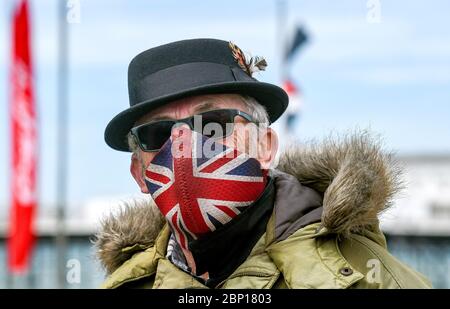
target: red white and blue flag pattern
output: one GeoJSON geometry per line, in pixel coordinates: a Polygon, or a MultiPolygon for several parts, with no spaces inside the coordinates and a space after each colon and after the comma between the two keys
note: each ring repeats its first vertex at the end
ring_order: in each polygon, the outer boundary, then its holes
{"type": "Polygon", "coordinates": [[[152,161],[146,170],[145,175],[147,186],[156,204],[171,226],[179,244],[186,249],[189,241],[197,239],[201,235],[217,229],[237,216],[256,200],[264,190],[266,182],[266,171],[261,169],[260,163],[255,159],[234,149],[213,141],[198,133],[188,130],[183,139],[183,156],[174,156],[172,152],[173,140],[169,139],[152,161]],[[204,151],[205,147],[209,151],[204,151]]]}

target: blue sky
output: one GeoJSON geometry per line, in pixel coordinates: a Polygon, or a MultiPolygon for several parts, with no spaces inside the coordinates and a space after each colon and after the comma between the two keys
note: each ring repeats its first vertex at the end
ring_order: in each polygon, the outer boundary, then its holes
{"type": "MultiPolygon", "coordinates": [[[[285,24],[289,27],[300,21],[311,35],[311,40],[298,56],[291,69],[292,75],[303,88],[305,99],[303,114],[296,133],[302,139],[319,138],[333,131],[344,131],[349,128],[368,127],[384,136],[387,147],[401,153],[450,153],[450,38],[450,1],[381,1],[381,23],[367,23],[367,1],[291,1],[285,24]]],[[[109,120],[128,105],[126,71],[130,59],[139,52],[154,46],[181,39],[200,37],[211,37],[231,40],[252,54],[265,56],[269,64],[268,69],[257,77],[266,82],[279,83],[275,0],[231,1],[155,1],[81,0],[81,23],[69,25],[70,33],[69,162],[68,196],[72,208],[94,197],[130,195],[140,192],[128,172],[129,155],[109,149],[103,141],[104,128],[109,120]]],[[[37,97],[40,125],[40,197],[43,205],[52,205],[56,196],[56,127],[57,37],[56,0],[33,0],[32,4],[33,38],[37,97]]],[[[4,212],[8,201],[9,154],[8,103],[7,81],[10,41],[10,12],[12,0],[6,0],[0,4],[0,147],[0,212],[4,212]]]]}

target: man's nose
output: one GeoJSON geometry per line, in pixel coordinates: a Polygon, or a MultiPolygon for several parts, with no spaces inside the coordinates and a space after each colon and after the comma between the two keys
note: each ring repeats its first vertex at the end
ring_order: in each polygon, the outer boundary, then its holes
{"type": "Polygon", "coordinates": [[[191,129],[189,125],[185,123],[179,122],[174,125],[172,129],[171,134],[172,139],[174,139],[182,137],[186,137],[191,134],[191,129]]]}
{"type": "Polygon", "coordinates": [[[175,158],[190,158],[191,154],[191,143],[192,133],[191,129],[188,124],[183,123],[175,124],[172,129],[171,133],[172,147],[172,156],[175,158]]]}

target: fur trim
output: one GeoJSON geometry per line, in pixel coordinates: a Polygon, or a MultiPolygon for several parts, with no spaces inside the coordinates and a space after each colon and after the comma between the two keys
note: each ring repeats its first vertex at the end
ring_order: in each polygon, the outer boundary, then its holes
{"type": "Polygon", "coordinates": [[[94,237],[93,242],[97,250],[97,257],[109,275],[116,269],[124,262],[130,258],[136,250],[151,246],[165,223],[165,219],[161,214],[159,210],[151,199],[137,199],[124,203],[119,210],[102,219],[99,230],[94,237]]]}
{"type": "Polygon", "coordinates": [[[380,139],[372,136],[366,131],[347,134],[343,136],[330,136],[321,143],[311,142],[288,150],[280,159],[279,169],[294,176],[303,184],[310,187],[323,194],[324,198],[323,203],[322,226],[326,227],[330,232],[346,236],[353,232],[359,233],[367,229],[372,230],[378,228],[378,215],[391,206],[393,197],[402,187],[400,179],[401,172],[391,153],[386,153],[382,151],[380,139]]]}
{"type": "MultiPolygon", "coordinates": [[[[326,227],[330,232],[345,236],[353,232],[357,233],[368,229],[372,230],[378,228],[378,214],[390,206],[394,195],[400,189],[399,172],[391,154],[382,152],[379,139],[371,137],[367,132],[357,132],[341,137],[337,136],[328,138],[322,143],[311,142],[291,149],[281,156],[278,169],[294,176],[303,184],[316,190],[324,195],[322,219],[322,226],[326,227]]],[[[102,221],[100,231],[96,234],[95,244],[98,250],[98,257],[109,274],[129,259],[134,252],[152,244],[165,222],[158,209],[152,201],[148,200],[136,200],[125,206],[116,214],[112,214],[102,221]]]]}

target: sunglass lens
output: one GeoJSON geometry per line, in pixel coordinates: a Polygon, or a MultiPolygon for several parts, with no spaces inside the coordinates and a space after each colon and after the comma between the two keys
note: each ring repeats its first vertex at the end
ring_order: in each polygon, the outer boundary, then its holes
{"type": "Polygon", "coordinates": [[[175,122],[172,121],[161,121],[152,123],[139,127],[137,131],[137,136],[141,145],[141,147],[147,151],[152,151],[159,150],[170,137],[172,128],[175,122]]]}
{"type": "Polygon", "coordinates": [[[203,132],[199,132],[208,137],[213,137],[217,138],[227,136],[232,132],[233,128],[233,116],[230,112],[230,110],[215,110],[217,111],[212,111],[201,114],[202,128],[203,132]]]}

